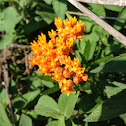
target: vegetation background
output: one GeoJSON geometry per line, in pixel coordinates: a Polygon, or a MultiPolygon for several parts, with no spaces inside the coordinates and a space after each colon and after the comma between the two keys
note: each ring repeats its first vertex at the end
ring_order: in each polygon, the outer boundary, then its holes
{"type": "MultiPolygon", "coordinates": [[[[78,20],[82,20],[86,26],[85,36],[83,36],[83,41],[76,40],[73,46],[74,51],[79,59],[82,67],[86,67],[86,71],[89,76],[89,81],[81,83],[77,90],[76,94],[71,93],[69,97],[65,94],[60,92],[57,82],[51,79],[51,77],[41,75],[37,70],[37,66],[31,66],[29,63],[30,52],[31,50],[29,46],[33,40],[37,40],[37,36],[42,33],[47,34],[52,29],[56,29],[54,22],[55,17],[60,17],[63,19],[70,16],[65,12],[70,11],[78,12],[80,11],[65,0],[0,0],[0,72],[0,126],[65,126],[126,126],[126,48],[118,41],[102,28],[89,18],[85,16],[77,16],[78,20]]],[[[126,7],[111,6],[91,4],[83,4],[89,9],[97,15],[122,18],[126,18],[126,7]]],[[[126,24],[124,20],[104,20],[116,29],[125,35],[126,35],[126,24]]]]}

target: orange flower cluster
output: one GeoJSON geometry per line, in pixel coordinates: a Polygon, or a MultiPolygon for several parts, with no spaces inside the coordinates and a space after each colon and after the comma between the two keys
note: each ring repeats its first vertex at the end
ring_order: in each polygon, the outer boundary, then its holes
{"type": "Polygon", "coordinates": [[[78,22],[76,18],[77,17],[72,17],[68,20],[69,19],[64,19],[62,22],[62,19],[58,17],[59,18],[55,18],[55,24],[57,28],[57,30],[56,31],[52,30],[48,34],[51,39],[47,42],[46,37],[42,32],[42,34],[38,36],[38,42],[34,41],[31,43],[32,53],[35,56],[30,59],[31,61],[30,63],[33,65],[38,65],[39,67],[39,71],[41,71],[41,74],[54,76],[51,78],[57,81],[58,81],[61,92],[65,92],[69,97],[70,92],[76,92],[74,88],[73,87],[74,84],[77,84],[82,81],[87,81],[88,79],[88,75],[83,72],[85,72],[85,68],[81,68],[81,66],[79,62],[79,59],[76,58],[72,59],[71,58],[69,55],[70,53],[74,55],[74,53],[72,47],[73,43],[78,37],[81,41],[82,39],[82,35],[84,35],[83,31],[84,31],[86,27],[85,26],[81,21],[78,22]]]}

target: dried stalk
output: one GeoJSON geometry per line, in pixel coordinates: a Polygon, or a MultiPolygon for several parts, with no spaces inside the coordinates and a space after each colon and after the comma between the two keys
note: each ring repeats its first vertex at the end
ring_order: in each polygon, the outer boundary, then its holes
{"type": "MultiPolygon", "coordinates": [[[[123,18],[111,17],[98,16],[99,18],[104,19],[117,20],[122,20],[126,21],[126,19],[123,18]]],[[[88,16],[86,14],[77,12],[69,11],[67,11],[67,13],[81,16],[88,16]]]]}
{"type": "Polygon", "coordinates": [[[92,19],[93,20],[108,32],[114,37],[118,40],[123,44],[126,46],[126,37],[111,26],[107,23],[101,19],[96,15],[93,13],[88,9],[81,4],[75,0],[68,0],[68,1],[82,12],[92,19]]]}
{"type": "Polygon", "coordinates": [[[32,48],[28,45],[24,45],[14,44],[10,44],[12,45],[5,47],[9,49],[12,48],[19,48],[23,50],[24,49],[30,49],[32,48]]]}
{"type": "Polygon", "coordinates": [[[13,126],[15,126],[15,119],[14,114],[12,109],[11,102],[9,95],[9,89],[8,91],[9,86],[8,79],[8,70],[7,72],[8,66],[7,61],[4,61],[4,64],[2,65],[4,76],[5,87],[7,95],[7,102],[9,106],[10,111],[12,116],[13,126]]]}
{"type": "Polygon", "coordinates": [[[126,6],[126,0],[77,0],[81,2],[88,3],[99,4],[108,5],[121,6],[126,6]]]}

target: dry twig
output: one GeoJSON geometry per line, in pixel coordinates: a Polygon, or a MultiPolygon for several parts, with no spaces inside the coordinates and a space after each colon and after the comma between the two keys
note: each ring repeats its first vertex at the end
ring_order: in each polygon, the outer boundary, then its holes
{"type": "MultiPolygon", "coordinates": [[[[112,17],[99,16],[98,15],[99,18],[104,19],[117,20],[125,20],[126,22],[126,19],[122,18],[112,17]]],[[[86,14],[77,12],[69,11],[67,11],[67,13],[81,16],[88,16],[86,14]]]]}
{"type": "MultiPolygon", "coordinates": [[[[10,111],[12,116],[13,126],[15,126],[15,119],[12,108],[11,103],[11,101],[9,95],[9,89],[8,91],[9,88],[8,77],[9,79],[8,74],[8,69],[7,71],[8,67],[7,61],[6,59],[2,65],[3,72],[4,76],[5,87],[7,96],[7,103],[9,106],[10,111]]],[[[4,55],[6,53],[6,49],[4,49],[4,55]]]]}
{"type": "Polygon", "coordinates": [[[78,0],[78,1],[86,3],[100,4],[106,5],[110,5],[121,6],[126,6],[126,0],[78,0]]]}

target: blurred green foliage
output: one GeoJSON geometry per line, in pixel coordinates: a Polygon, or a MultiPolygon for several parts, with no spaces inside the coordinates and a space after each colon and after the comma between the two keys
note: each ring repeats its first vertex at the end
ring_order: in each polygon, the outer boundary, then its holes
{"type": "MultiPolygon", "coordinates": [[[[125,100],[126,92],[126,48],[117,40],[111,36],[111,35],[89,18],[85,16],[77,16],[78,20],[82,20],[86,26],[85,36],[82,36],[83,40],[81,41],[77,39],[73,46],[74,51],[76,55],[79,59],[81,63],[82,67],[86,67],[86,72],[89,76],[89,81],[80,83],[79,86],[76,86],[77,93],[75,94],[71,93],[69,97],[65,94],[61,94],[60,90],[56,81],[52,80],[50,76],[44,76],[35,70],[32,71],[30,75],[23,75],[24,69],[24,65],[15,65],[10,59],[8,62],[9,67],[8,69],[10,77],[13,73],[13,78],[9,78],[9,91],[11,96],[12,106],[14,114],[14,123],[12,119],[12,114],[7,104],[7,96],[5,88],[1,86],[0,89],[0,126],[10,126],[14,124],[18,126],[65,126],[126,126],[126,98],[125,100]]],[[[68,14],[65,15],[66,11],[70,11],[79,12],[75,7],[65,0],[0,0],[0,49],[4,49],[8,45],[13,43],[25,45],[29,45],[32,40],[37,38],[37,35],[41,34],[41,31],[47,35],[48,30],[55,29],[54,21],[55,17],[61,17],[63,20],[68,14]]],[[[113,17],[126,18],[126,7],[111,6],[90,4],[84,4],[86,7],[96,14],[100,16],[108,16],[113,17]]],[[[112,20],[104,20],[108,23],[125,35],[126,35],[126,25],[125,21],[119,20],[114,21],[112,20]]],[[[17,53],[18,58],[23,56],[19,53],[17,53]]]]}

